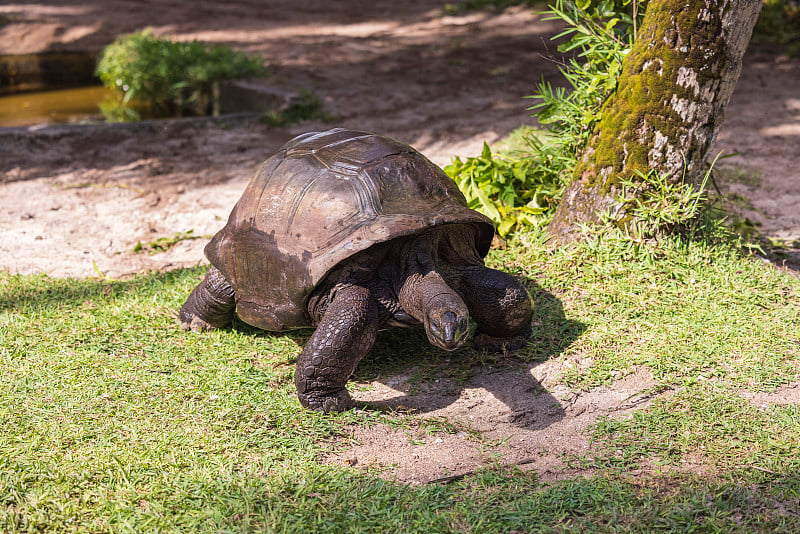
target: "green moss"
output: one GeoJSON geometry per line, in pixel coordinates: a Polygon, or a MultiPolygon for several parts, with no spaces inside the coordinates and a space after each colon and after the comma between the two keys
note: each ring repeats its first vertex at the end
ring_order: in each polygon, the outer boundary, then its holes
{"type": "MultiPolygon", "coordinates": [[[[639,171],[645,173],[649,170],[648,152],[652,149],[656,132],[666,136],[669,144],[679,146],[679,138],[687,133],[690,127],[671,105],[672,98],[691,102],[701,100],[692,87],[677,85],[680,67],[688,67],[696,74],[698,86],[705,87],[713,80],[719,79],[725,67],[725,42],[721,37],[721,20],[719,12],[712,13],[708,21],[700,21],[696,15],[705,4],[700,0],[680,1],[671,0],[652,4],[643,22],[642,29],[623,67],[617,91],[604,108],[590,144],[594,151],[576,168],[575,177],[584,179],[587,187],[594,187],[599,179],[598,170],[611,169],[600,192],[607,194],[624,178],[633,179],[639,171]]],[[[690,150],[704,147],[689,146],[690,150]]]]}

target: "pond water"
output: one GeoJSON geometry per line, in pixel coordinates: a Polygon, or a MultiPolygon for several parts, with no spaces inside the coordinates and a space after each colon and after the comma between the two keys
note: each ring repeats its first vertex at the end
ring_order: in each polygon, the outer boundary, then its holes
{"type": "Polygon", "coordinates": [[[76,88],[33,92],[4,96],[0,96],[0,127],[11,127],[28,126],[37,124],[78,122],[96,120],[102,121],[103,117],[98,104],[114,93],[100,85],[76,88]]]}

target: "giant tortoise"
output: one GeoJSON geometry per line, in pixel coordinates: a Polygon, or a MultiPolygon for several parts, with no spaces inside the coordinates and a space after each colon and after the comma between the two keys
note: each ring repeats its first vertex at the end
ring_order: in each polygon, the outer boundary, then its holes
{"type": "Polygon", "coordinates": [[[358,362],[369,352],[380,329],[423,325],[430,343],[447,351],[459,348],[470,333],[470,318],[476,323],[475,346],[492,350],[515,350],[523,346],[530,335],[531,299],[525,288],[509,274],[485,267],[484,260],[495,232],[491,221],[468,207],[463,195],[443,171],[411,147],[397,140],[364,132],[336,129],[297,136],[262,164],[233,209],[226,226],[204,247],[211,267],[180,310],[179,320],[186,329],[203,330],[229,325],[235,313],[247,324],[266,330],[277,331],[312,326],[316,327],[299,357],[295,377],[300,403],[309,408],[326,412],[349,409],[354,404],[345,387],[358,362]]]}

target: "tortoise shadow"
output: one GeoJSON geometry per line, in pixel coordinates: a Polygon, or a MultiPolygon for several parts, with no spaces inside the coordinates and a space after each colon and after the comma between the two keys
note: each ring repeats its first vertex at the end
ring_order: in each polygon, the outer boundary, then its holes
{"type": "MultiPolygon", "coordinates": [[[[431,414],[454,405],[471,389],[483,388],[510,410],[508,420],[512,425],[532,430],[539,430],[563,419],[565,411],[561,404],[534,376],[534,369],[560,354],[584,333],[586,326],[578,321],[566,318],[561,301],[530,278],[522,277],[521,281],[533,298],[534,310],[532,320],[533,334],[526,348],[511,354],[493,354],[471,348],[448,352],[431,346],[422,328],[396,328],[380,332],[371,352],[362,360],[348,383],[381,383],[373,398],[356,387],[353,395],[359,408],[377,411],[400,411],[418,414],[431,414]]],[[[313,329],[302,329],[280,333],[303,347],[312,333],[313,329]]],[[[236,318],[233,327],[255,336],[274,335],[246,324],[236,318]]]]}
{"type": "MultiPolygon", "coordinates": [[[[534,376],[534,368],[559,355],[584,333],[586,326],[582,323],[565,317],[562,303],[556,296],[545,290],[532,279],[523,278],[522,282],[531,294],[534,302],[533,335],[527,347],[515,353],[507,354],[491,354],[471,348],[449,353],[431,346],[422,329],[398,329],[382,332],[369,355],[360,363],[352,380],[359,382],[379,382],[378,394],[393,395],[360,403],[363,408],[383,411],[390,410],[408,410],[418,414],[431,414],[465,400],[463,410],[470,410],[482,401],[469,400],[469,389],[483,388],[510,410],[508,422],[516,426],[538,431],[564,418],[565,412],[561,404],[534,376]]],[[[364,395],[356,391],[354,396],[357,400],[364,395]]]]}

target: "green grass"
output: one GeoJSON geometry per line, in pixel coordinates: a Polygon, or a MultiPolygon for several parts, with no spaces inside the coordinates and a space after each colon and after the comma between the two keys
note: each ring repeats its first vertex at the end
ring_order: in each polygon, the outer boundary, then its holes
{"type": "Polygon", "coordinates": [[[798,380],[798,325],[800,321],[800,293],[794,281],[755,260],[743,261],[735,250],[694,243],[684,247],[668,242],[658,248],[654,254],[622,250],[608,244],[590,242],[582,252],[558,260],[562,269],[551,281],[553,289],[582,287],[581,299],[572,303],[589,327],[587,333],[568,351],[576,357],[593,362],[586,370],[572,372],[566,379],[570,384],[585,388],[607,383],[614,371],[626,371],[637,365],[649,368],[657,380],[676,386],[692,386],[703,380],[722,379],[730,386],[766,390],[798,380]]]}
{"type": "MultiPolygon", "coordinates": [[[[536,234],[527,234],[491,255],[490,262],[526,278],[537,303],[535,340],[517,358],[528,361],[556,358],[581,363],[561,380],[576,391],[611,384],[616,377],[645,367],[658,383],[655,400],[626,417],[601,419],[594,430],[595,450],[570,462],[587,468],[582,476],[548,483],[516,468],[491,467],[451,483],[412,487],[386,482],[368,473],[320,464],[317,458],[334,444],[346,425],[414,425],[447,432],[448,423],[371,410],[324,416],[301,409],[293,392],[293,365],[308,332],[272,336],[241,324],[220,332],[196,334],[177,329],[174,314],[203,271],[188,269],[125,280],[71,280],[0,274],[0,532],[14,532],[787,532],[800,531],[800,409],[795,405],[759,407],[741,398],[740,390],[768,391],[800,380],[800,281],[727,247],[668,239],[644,245],[598,237],[573,250],[550,250],[536,234]]],[[[357,373],[358,379],[401,371],[441,356],[413,331],[387,334],[357,373]]],[[[467,368],[485,362],[486,355],[466,350],[467,368]]]]}

